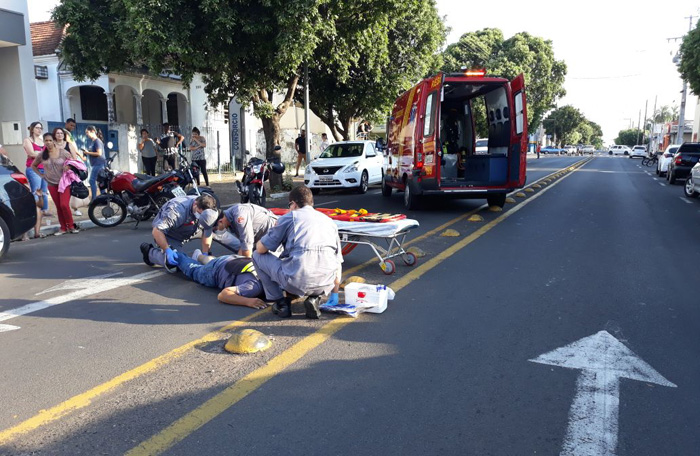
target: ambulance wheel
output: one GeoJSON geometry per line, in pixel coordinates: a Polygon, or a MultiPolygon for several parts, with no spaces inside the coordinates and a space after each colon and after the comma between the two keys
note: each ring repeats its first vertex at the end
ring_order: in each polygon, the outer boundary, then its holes
{"type": "Polygon", "coordinates": [[[407,252],[407,253],[403,255],[403,259],[404,263],[408,266],[413,266],[418,262],[417,258],[415,254],[411,252],[407,252]]]}
{"type": "Polygon", "coordinates": [[[394,262],[391,260],[384,260],[384,261],[382,269],[384,274],[386,275],[390,275],[394,273],[396,269],[394,262]]]}
{"type": "Polygon", "coordinates": [[[418,208],[419,199],[414,190],[410,181],[407,181],[405,186],[404,195],[404,204],[407,210],[414,210],[418,208]]]}
{"type": "Polygon", "coordinates": [[[503,193],[499,194],[489,195],[487,198],[487,202],[489,206],[496,206],[501,208],[505,205],[506,195],[505,193],[503,193]]]}
{"type": "Polygon", "coordinates": [[[390,197],[392,193],[392,188],[387,182],[385,177],[382,181],[382,195],[385,197],[390,197]]]}

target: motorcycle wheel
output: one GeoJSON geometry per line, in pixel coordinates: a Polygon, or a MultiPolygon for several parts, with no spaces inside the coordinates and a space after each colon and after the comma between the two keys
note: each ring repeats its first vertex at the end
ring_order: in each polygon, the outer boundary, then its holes
{"type": "Polygon", "coordinates": [[[172,193],[168,191],[169,192],[162,192],[158,194],[153,198],[157,206],[155,209],[156,213],[169,201],[175,197],[172,193]]]}
{"type": "Polygon", "coordinates": [[[98,226],[108,228],[114,227],[122,223],[126,216],[126,206],[119,200],[115,198],[109,199],[98,199],[91,202],[88,209],[88,216],[93,223],[98,226]]]}

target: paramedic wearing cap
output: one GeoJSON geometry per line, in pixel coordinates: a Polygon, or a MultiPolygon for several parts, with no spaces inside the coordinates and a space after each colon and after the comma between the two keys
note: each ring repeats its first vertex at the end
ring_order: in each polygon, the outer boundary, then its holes
{"type": "Polygon", "coordinates": [[[205,194],[201,196],[187,196],[174,198],[163,205],[152,223],[153,228],[152,233],[158,248],[148,243],[140,244],[144,262],[149,265],[157,264],[162,266],[173,267],[177,265],[177,254],[174,250],[182,248],[184,244],[192,238],[201,235],[202,239],[202,253],[208,253],[211,246],[211,234],[218,218],[215,199],[210,195],[205,194]]]}
{"type": "Polygon", "coordinates": [[[248,203],[243,204],[235,204],[223,212],[223,217],[219,220],[217,230],[222,231],[228,229],[241,243],[237,254],[248,257],[251,257],[256,244],[277,222],[278,217],[264,207],[248,203]]]}
{"type": "Polygon", "coordinates": [[[289,212],[278,219],[277,223],[257,244],[253,259],[259,278],[263,285],[267,300],[274,301],[273,312],[284,318],[291,316],[291,300],[290,295],[309,296],[304,303],[307,318],[319,319],[319,296],[323,294],[336,293],[341,274],[342,259],[341,246],[337,228],[333,220],[313,208],[313,199],[310,189],[304,186],[297,186],[289,194],[289,212]],[[281,245],[285,248],[279,258],[272,254],[281,245]],[[283,291],[287,291],[287,299],[283,295],[283,291]]]}
{"type": "Polygon", "coordinates": [[[184,255],[178,255],[178,268],[188,278],[204,286],[222,289],[217,298],[224,303],[243,306],[258,309],[266,308],[267,304],[260,298],[263,293],[262,283],[258,280],[252,259],[236,255],[227,255],[216,258],[206,255],[202,255],[199,251],[195,251],[196,261],[184,255]]]}

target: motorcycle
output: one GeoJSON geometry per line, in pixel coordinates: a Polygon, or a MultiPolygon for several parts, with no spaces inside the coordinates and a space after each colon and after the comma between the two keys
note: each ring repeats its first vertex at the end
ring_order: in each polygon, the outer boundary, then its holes
{"type": "Polygon", "coordinates": [[[209,194],[215,198],[217,207],[220,207],[220,203],[219,199],[210,187],[197,185],[197,177],[200,173],[200,167],[194,162],[190,163],[183,154],[179,153],[180,159],[180,168],[175,171],[177,177],[177,181],[181,188],[185,191],[187,196],[194,195],[200,196],[203,194],[209,194]],[[188,185],[192,188],[187,189],[188,185]]]}
{"type": "MultiPolygon", "coordinates": [[[[269,180],[270,172],[274,172],[281,175],[284,171],[284,165],[277,159],[271,162],[255,157],[251,157],[243,171],[243,181],[236,181],[237,190],[241,196],[241,203],[250,203],[265,207],[266,197],[265,182],[269,180]]],[[[246,154],[250,153],[246,151],[246,154]]]]}
{"type": "Polygon", "coordinates": [[[113,227],[122,223],[128,214],[137,222],[135,229],[141,221],[146,221],[156,214],[163,205],[172,198],[187,195],[179,183],[181,178],[175,170],[167,172],[155,177],[142,174],[115,171],[110,168],[116,154],[108,159],[105,167],[99,171],[96,181],[100,189],[108,192],[93,198],[88,209],[89,218],[96,225],[102,227],[113,227]]]}

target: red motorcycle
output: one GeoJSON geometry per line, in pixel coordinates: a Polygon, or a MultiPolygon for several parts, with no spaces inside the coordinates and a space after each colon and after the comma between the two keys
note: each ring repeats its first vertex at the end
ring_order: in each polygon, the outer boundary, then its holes
{"type": "Polygon", "coordinates": [[[187,195],[178,182],[181,178],[178,172],[174,170],[155,177],[147,175],[113,171],[110,166],[115,156],[107,160],[107,165],[99,171],[96,181],[101,190],[107,190],[107,193],[99,195],[91,201],[88,210],[89,219],[99,227],[113,227],[121,224],[128,215],[137,221],[136,228],[141,221],[146,221],[156,214],[163,205],[172,198],[187,195]]]}

